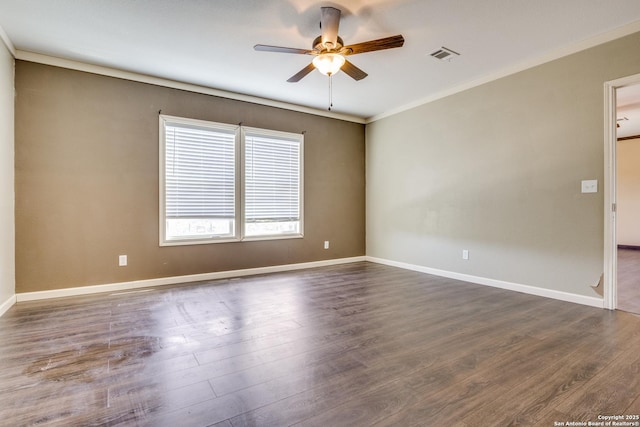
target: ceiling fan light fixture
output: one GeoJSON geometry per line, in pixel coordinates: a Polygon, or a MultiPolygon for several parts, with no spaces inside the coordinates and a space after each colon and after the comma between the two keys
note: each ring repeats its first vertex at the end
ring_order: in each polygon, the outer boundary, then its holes
{"type": "Polygon", "coordinates": [[[345,59],[342,55],[335,53],[324,53],[317,56],[313,59],[313,64],[319,72],[325,75],[330,76],[336,74],[345,63],[345,59]]]}

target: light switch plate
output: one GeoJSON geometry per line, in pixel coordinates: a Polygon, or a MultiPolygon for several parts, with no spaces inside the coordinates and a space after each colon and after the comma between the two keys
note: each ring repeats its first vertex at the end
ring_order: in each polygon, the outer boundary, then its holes
{"type": "Polygon", "coordinates": [[[581,185],[581,189],[582,193],[597,193],[598,191],[598,181],[596,180],[582,180],[581,185]]]}

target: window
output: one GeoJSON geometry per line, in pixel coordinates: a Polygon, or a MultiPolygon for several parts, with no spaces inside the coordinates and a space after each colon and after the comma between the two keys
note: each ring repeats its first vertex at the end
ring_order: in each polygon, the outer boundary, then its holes
{"type": "Polygon", "coordinates": [[[175,245],[265,239],[302,237],[302,175],[303,135],[160,115],[160,245],[175,245]]]}
{"type": "Polygon", "coordinates": [[[273,133],[257,129],[245,129],[244,134],[244,157],[245,161],[244,180],[244,206],[245,236],[257,236],[291,234],[300,234],[300,169],[301,149],[300,138],[295,134],[293,140],[290,135],[273,133]]]}

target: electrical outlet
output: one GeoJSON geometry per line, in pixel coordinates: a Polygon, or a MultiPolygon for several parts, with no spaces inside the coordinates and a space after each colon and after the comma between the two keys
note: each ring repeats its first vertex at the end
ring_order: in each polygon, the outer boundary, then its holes
{"type": "Polygon", "coordinates": [[[327,240],[328,241],[324,241],[324,249],[329,249],[329,241],[327,240]]]}
{"type": "Polygon", "coordinates": [[[118,257],[119,262],[119,266],[127,266],[127,255],[119,255],[119,259],[118,257]]]}
{"type": "Polygon", "coordinates": [[[469,258],[469,251],[465,249],[465,250],[462,251],[462,259],[464,260],[468,260],[469,258]]]}

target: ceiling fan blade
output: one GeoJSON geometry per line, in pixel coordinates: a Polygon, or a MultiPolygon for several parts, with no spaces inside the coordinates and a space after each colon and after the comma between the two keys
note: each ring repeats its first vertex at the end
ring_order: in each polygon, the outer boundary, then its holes
{"type": "Polygon", "coordinates": [[[315,66],[311,63],[290,78],[286,81],[292,83],[300,81],[300,80],[311,72],[315,69],[315,66]]]}
{"type": "Polygon", "coordinates": [[[322,30],[321,38],[322,44],[328,49],[332,49],[336,47],[337,43],[340,18],[341,14],[341,10],[331,7],[321,7],[321,32],[322,30]]]}
{"type": "Polygon", "coordinates": [[[258,51],[273,52],[283,53],[302,54],[311,54],[313,51],[305,49],[292,48],[276,46],[273,46],[258,44],[254,46],[254,50],[258,51]]]}
{"type": "Polygon", "coordinates": [[[345,62],[341,68],[342,71],[357,81],[362,80],[369,75],[346,59],[345,62]]]}
{"type": "Polygon", "coordinates": [[[402,35],[397,35],[389,37],[365,42],[346,46],[341,49],[341,53],[344,55],[351,55],[375,51],[394,48],[402,47],[404,43],[404,39],[402,35]]]}

